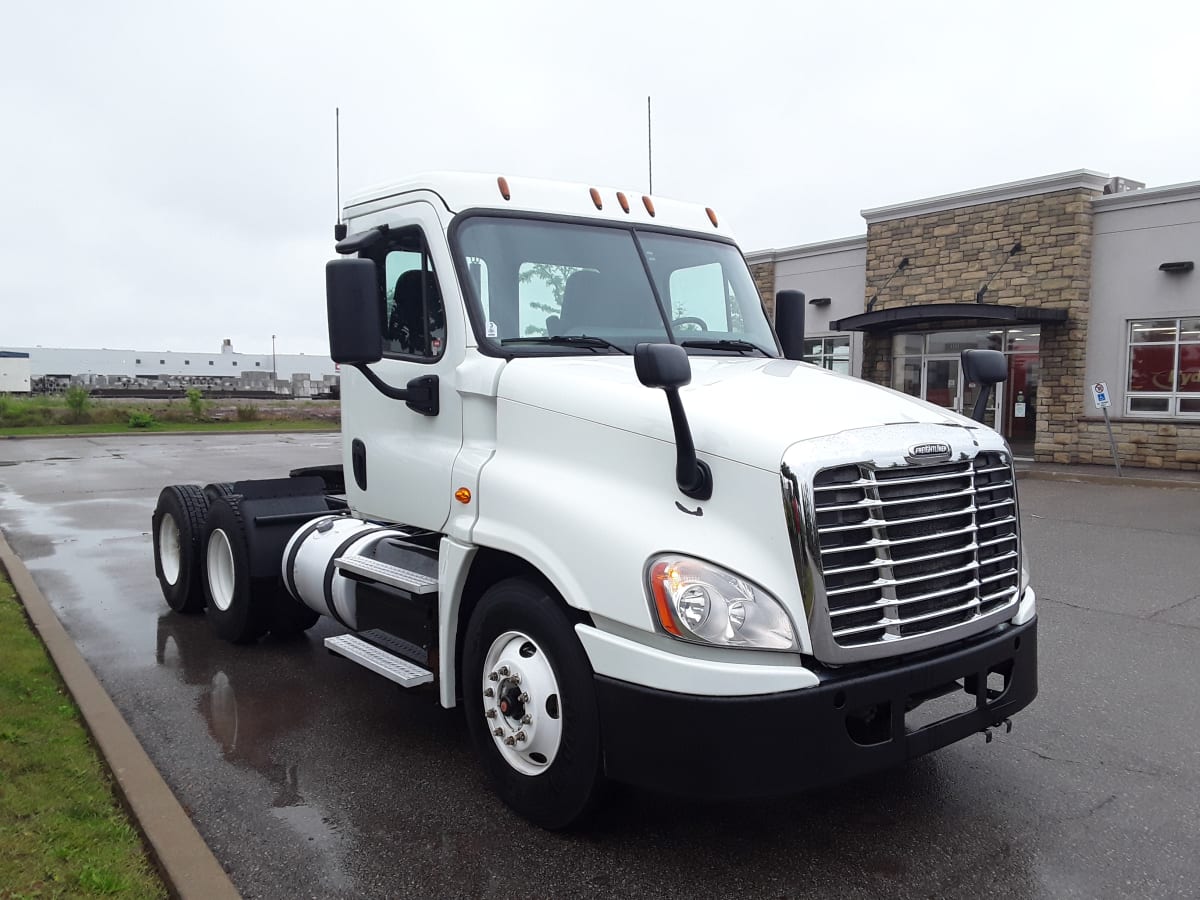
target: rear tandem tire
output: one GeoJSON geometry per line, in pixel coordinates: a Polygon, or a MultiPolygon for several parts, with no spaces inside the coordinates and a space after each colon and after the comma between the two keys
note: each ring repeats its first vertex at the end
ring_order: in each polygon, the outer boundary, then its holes
{"type": "Polygon", "coordinates": [[[152,519],[152,535],[155,572],[168,607],[179,613],[199,613],[206,607],[202,577],[203,561],[201,557],[205,534],[205,523],[209,502],[203,490],[198,485],[171,485],[161,490],[152,519]]]}
{"type": "Polygon", "coordinates": [[[209,508],[205,526],[204,552],[202,568],[208,621],[216,634],[223,639],[235,643],[250,643],[258,640],[269,630],[272,605],[269,582],[275,579],[254,579],[250,577],[249,553],[245,526],[240,507],[241,498],[237,495],[228,495],[214,500],[209,508]]]}

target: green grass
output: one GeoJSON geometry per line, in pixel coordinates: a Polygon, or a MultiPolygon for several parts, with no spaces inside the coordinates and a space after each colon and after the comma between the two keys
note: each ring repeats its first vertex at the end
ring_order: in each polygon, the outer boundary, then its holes
{"type": "Polygon", "coordinates": [[[126,423],[97,423],[77,424],[61,423],[31,426],[0,426],[0,436],[23,436],[113,433],[128,432],[132,434],[167,432],[266,432],[300,430],[305,431],[339,431],[339,424],[335,421],[265,419],[254,421],[242,421],[238,420],[207,422],[158,422],[148,427],[131,427],[126,423]]]}
{"type": "Polygon", "coordinates": [[[138,834],[115,799],[109,779],[44,648],[31,629],[9,583],[0,576],[0,899],[114,896],[135,898],[167,896],[164,887],[151,867],[138,834]]]}

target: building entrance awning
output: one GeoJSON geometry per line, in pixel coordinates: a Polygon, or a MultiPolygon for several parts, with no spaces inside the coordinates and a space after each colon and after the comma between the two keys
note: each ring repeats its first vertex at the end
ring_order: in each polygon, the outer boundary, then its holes
{"type": "Polygon", "coordinates": [[[970,303],[946,303],[897,307],[859,314],[831,322],[830,329],[837,331],[858,331],[872,333],[890,333],[916,329],[929,330],[943,326],[956,329],[993,326],[999,324],[1052,324],[1065,322],[1068,317],[1067,310],[970,303]]]}

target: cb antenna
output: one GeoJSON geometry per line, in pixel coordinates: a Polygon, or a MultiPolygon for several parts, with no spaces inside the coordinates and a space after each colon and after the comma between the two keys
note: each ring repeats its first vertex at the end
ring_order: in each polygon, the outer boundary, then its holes
{"type": "Polygon", "coordinates": [[[345,238],[347,234],[347,227],[342,220],[342,210],[340,200],[340,108],[335,106],[335,162],[336,196],[337,209],[336,214],[336,222],[334,232],[335,240],[339,241],[345,238]]]}
{"type": "Polygon", "coordinates": [[[653,194],[653,175],[652,152],[652,130],[651,107],[651,97],[647,95],[647,140],[649,188],[648,193],[653,194]]]}

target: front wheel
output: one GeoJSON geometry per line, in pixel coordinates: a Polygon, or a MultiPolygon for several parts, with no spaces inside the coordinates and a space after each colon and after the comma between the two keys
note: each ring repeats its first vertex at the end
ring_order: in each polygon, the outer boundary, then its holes
{"type": "Polygon", "coordinates": [[[547,829],[564,829],[582,820],[596,804],[603,783],[599,720],[591,667],[560,602],[546,587],[521,577],[497,583],[484,594],[468,625],[464,646],[463,681],[464,703],[472,740],[502,799],[519,814],[547,829]]]}

